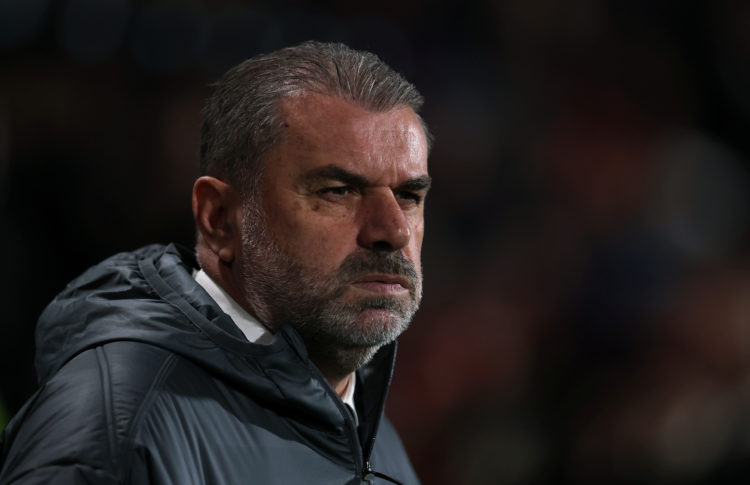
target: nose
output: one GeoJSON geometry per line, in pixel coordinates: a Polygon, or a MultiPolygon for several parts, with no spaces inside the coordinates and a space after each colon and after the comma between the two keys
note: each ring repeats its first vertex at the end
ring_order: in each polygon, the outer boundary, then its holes
{"type": "Polygon", "coordinates": [[[411,236],[411,231],[406,217],[393,192],[389,189],[384,188],[365,195],[360,208],[360,228],[358,236],[358,244],[362,247],[375,251],[392,252],[404,248],[408,243],[411,236]]]}

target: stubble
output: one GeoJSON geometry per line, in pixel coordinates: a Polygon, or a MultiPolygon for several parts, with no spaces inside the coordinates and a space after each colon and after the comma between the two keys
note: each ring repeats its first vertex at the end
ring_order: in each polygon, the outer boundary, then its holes
{"type": "Polygon", "coordinates": [[[283,251],[266,232],[262,214],[251,207],[244,211],[242,268],[243,288],[247,299],[262,323],[274,331],[284,324],[293,326],[304,340],[310,357],[328,378],[343,378],[369,361],[380,347],[393,341],[407,328],[420,303],[422,295],[421,275],[401,251],[379,252],[362,249],[349,255],[336,270],[328,274],[322,274],[314,268],[308,268],[283,251]],[[352,283],[359,281],[366,275],[375,273],[402,276],[408,283],[408,298],[375,295],[346,299],[352,283]]]}

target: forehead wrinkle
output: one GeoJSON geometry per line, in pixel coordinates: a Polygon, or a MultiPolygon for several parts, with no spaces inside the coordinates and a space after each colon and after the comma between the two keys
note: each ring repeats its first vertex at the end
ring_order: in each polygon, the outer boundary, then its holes
{"type": "Polygon", "coordinates": [[[370,156],[380,154],[384,150],[400,150],[413,144],[419,137],[407,128],[403,129],[394,128],[385,130],[377,126],[360,129],[354,124],[339,125],[320,123],[302,123],[288,126],[286,139],[301,148],[308,149],[317,149],[323,151],[340,151],[346,153],[370,156]],[[331,135],[349,141],[346,145],[331,146],[330,141],[331,135]]]}
{"type": "Polygon", "coordinates": [[[367,172],[368,178],[373,179],[373,170],[378,169],[376,177],[379,183],[386,179],[399,181],[426,174],[426,153],[423,130],[409,106],[402,106],[383,112],[372,112],[346,100],[320,95],[314,93],[308,96],[299,96],[282,100],[281,109],[284,128],[282,151],[291,151],[296,158],[316,162],[334,163],[361,172],[367,172]]]}
{"type": "Polygon", "coordinates": [[[366,133],[360,133],[352,138],[346,137],[350,142],[345,145],[329,143],[330,132],[326,133],[322,130],[308,131],[290,126],[283,139],[289,149],[293,150],[299,158],[309,160],[317,158],[310,153],[318,153],[330,156],[332,162],[339,161],[354,162],[364,159],[378,163],[386,161],[391,162],[404,160],[392,160],[391,154],[396,151],[408,151],[407,159],[419,157],[419,144],[411,142],[419,137],[409,130],[371,130],[366,133]]]}

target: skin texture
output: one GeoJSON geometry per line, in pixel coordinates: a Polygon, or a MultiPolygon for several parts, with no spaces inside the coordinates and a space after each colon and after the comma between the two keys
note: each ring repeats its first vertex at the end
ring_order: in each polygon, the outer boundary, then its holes
{"type": "Polygon", "coordinates": [[[193,208],[200,232],[199,258],[205,271],[247,310],[272,331],[285,322],[294,325],[305,340],[310,356],[339,394],[344,391],[352,372],[370,358],[379,347],[395,339],[407,326],[421,299],[421,269],[420,254],[424,231],[424,198],[429,187],[426,138],[416,115],[409,107],[398,107],[386,112],[371,112],[348,101],[311,92],[283,100],[281,107],[285,133],[267,156],[259,195],[243,202],[234,188],[214,177],[201,177],[194,186],[193,208]]]}

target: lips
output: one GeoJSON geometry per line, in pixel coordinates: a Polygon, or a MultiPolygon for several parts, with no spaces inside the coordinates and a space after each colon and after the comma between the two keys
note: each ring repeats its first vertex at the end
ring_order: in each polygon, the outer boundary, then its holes
{"type": "Polygon", "coordinates": [[[353,286],[366,290],[378,293],[387,294],[392,294],[401,293],[407,291],[412,291],[413,286],[409,279],[399,275],[389,274],[371,274],[356,280],[353,284],[353,286]]]}

